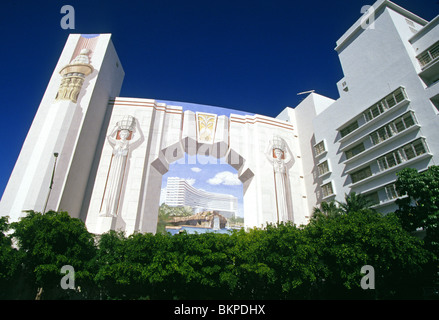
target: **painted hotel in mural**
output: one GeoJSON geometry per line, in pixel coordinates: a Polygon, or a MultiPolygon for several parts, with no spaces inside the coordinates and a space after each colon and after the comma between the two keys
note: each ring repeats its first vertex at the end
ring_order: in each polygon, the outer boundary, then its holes
{"type": "Polygon", "coordinates": [[[207,192],[201,189],[198,189],[194,187],[184,179],[179,177],[170,177],[167,179],[166,198],[165,203],[170,206],[188,206],[194,209],[195,213],[206,211],[215,211],[226,217],[235,217],[237,213],[238,198],[229,194],[207,192]]]}
{"type": "Polygon", "coordinates": [[[387,0],[378,0],[335,44],[345,76],[337,84],[340,96],[336,101],[313,92],[294,108],[287,107],[275,118],[228,109],[187,103],[119,96],[124,72],[109,34],[89,35],[72,34],[68,38],[37,112],[0,203],[0,216],[8,215],[14,221],[25,215],[24,210],[66,210],[72,216],[84,220],[90,232],[99,234],[112,229],[134,232],[156,232],[159,205],[164,182],[177,164],[188,165],[187,159],[196,159],[186,170],[195,173],[203,172],[204,185],[194,176],[195,185],[186,187],[204,199],[211,193],[224,200],[229,195],[231,208],[244,218],[244,227],[262,227],[268,223],[291,221],[298,225],[308,223],[313,209],[323,201],[343,200],[346,193],[353,191],[367,195],[377,209],[383,212],[394,210],[397,195],[394,185],[397,170],[407,167],[423,170],[439,161],[439,16],[429,22],[387,0]],[[203,164],[199,159],[210,159],[223,167],[215,171],[213,163],[203,164]],[[229,193],[240,187],[240,195],[229,193]]]}

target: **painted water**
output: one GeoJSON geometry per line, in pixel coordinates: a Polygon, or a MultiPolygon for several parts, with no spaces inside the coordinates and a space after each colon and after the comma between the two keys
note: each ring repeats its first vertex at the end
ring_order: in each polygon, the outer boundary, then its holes
{"type": "Polygon", "coordinates": [[[177,234],[185,230],[188,234],[191,234],[200,233],[198,234],[210,232],[225,234],[232,232],[232,231],[236,229],[228,228],[219,229],[207,228],[197,227],[187,226],[183,226],[179,228],[171,227],[173,228],[166,228],[166,231],[173,235],[177,234]]]}

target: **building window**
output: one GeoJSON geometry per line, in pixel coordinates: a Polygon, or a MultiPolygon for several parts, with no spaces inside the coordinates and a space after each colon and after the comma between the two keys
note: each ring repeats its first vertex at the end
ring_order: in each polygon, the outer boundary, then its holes
{"type": "Polygon", "coordinates": [[[368,109],[364,112],[364,114],[366,121],[369,121],[377,117],[385,111],[386,109],[383,102],[379,102],[378,104],[368,109]]]}
{"type": "Polygon", "coordinates": [[[347,159],[349,159],[364,151],[365,149],[364,145],[365,144],[361,143],[352,148],[346,151],[345,150],[346,158],[347,159]]]}
{"type": "Polygon", "coordinates": [[[419,156],[427,152],[427,150],[423,140],[420,139],[403,147],[403,157],[404,155],[406,161],[418,156],[419,156]]]}
{"type": "Polygon", "coordinates": [[[394,121],[393,124],[395,128],[397,133],[398,133],[414,125],[415,123],[415,121],[413,115],[410,113],[409,113],[394,121]]]}
{"type": "Polygon", "coordinates": [[[406,99],[407,99],[407,97],[404,88],[399,88],[393,92],[373,106],[367,109],[363,114],[366,121],[367,122],[377,117],[400,102],[406,99]]]}
{"type": "Polygon", "coordinates": [[[409,28],[413,34],[415,34],[419,31],[418,30],[412,27],[409,27],[409,28]]]}
{"type": "Polygon", "coordinates": [[[399,150],[394,151],[378,159],[378,163],[380,170],[381,171],[382,171],[397,165],[401,163],[402,161],[402,159],[399,150]]]}
{"type": "Polygon", "coordinates": [[[415,141],[406,145],[399,149],[393,151],[378,159],[378,165],[381,172],[387,169],[409,160],[419,156],[427,152],[427,148],[425,143],[423,139],[419,139],[415,141]]]}
{"type": "Polygon", "coordinates": [[[399,197],[400,196],[397,191],[396,188],[395,184],[392,184],[385,186],[385,189],[384,187],[386,194],[387,200],[392,200],[399,197]]]}
{"type": "Polygon", "coordinates": [[[332,184],[332,182],[329,182],[329,183],[322,185],[322,190],[323,198],[327,197],[334,194],[332,184]]]}
{"type": "Polygon", "coordinates": [[[314,146],[315,155],[318,156],[325,152],[326,150],[325,146],[324,141],[322,141],[320,142],[314,146]]]}
{"type": "Polygon", "coordinates": [[[415,25],[413,21],[409,19],[406,18],[405,20],[408,25],[412,27],[415,27],[415,25]]]}
{"type": "Polygon", "coordinates": [[[344,128],[340,130],[341,137],[344,137],[355,130],[359,127],[358,122],[359,121],[355,121],[344,128]]]}
{"type": "Polygon", "coordinates": [[[352,183],[355,183],[364,179],[371,176],[372,174],[372,172],[370,166],[367,167],[354,172],[350,175],[351,177],[352,183]]]}
{"type": "Polygon", "coordinates": [[[389,138],[394,135],[394,131],[392,130],[393,128],[389,125],[385,125],[387,126],[382,127],[371,134],[370,136],[373,144],[375,145],[389,138]]]}
{"type": "Polygon", "coordinates": [[[388,139],[394,135],[403,131],[408,128],[412,126],[416,123],[413,114],[410,112],[396,119],[390,123],[382,127],[370,134],[371,141],[375,145],[380,143],[383,141],[388,139]]]}
{"type": "Polygon", "coordinates": [[[423,68],[430,64],[434,61],[439,57],[439,41],[438,41],[424,52],[417,56],[417,58],[420,64],[423,68]]]}
{"type": "Polygon", "coordinates": [[[321,176],[329,172],[329,167],[328,162],[327,160],[323,162],[317,166],[318,168],[318,172],[319,176],[321,176]]]}
{"type": "Polygon", "coordinates": [[[366,200],[368,201],[370,205],[374,205],[379,204],[379,196],[377,191],[372,193],[364,195],[366,200]]]}
{"type": "Polygon", "coordinates": [[[431,103],[432,103],[436,110],[436,112],[439,112],[439,94],[435,96],[430,99],[431,103]]]}

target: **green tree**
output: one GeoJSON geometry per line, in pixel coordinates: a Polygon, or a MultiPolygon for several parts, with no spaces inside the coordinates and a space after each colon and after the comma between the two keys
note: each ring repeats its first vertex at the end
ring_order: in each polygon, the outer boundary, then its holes
{"type": "Polygon", "coordinates": [[[237,230],[227,234],[208,233],[198,234],[145,234],[135,233],[127,237],[121,232],[112,231],[96,237],[88,233],[80,220],[69,217],[67,213],[49,212],[44,215],[32,211],[19,222],[8,225],[7,219],[0,219],[1,245],[0,285],[6,283],[1,281],[14,279],[14,274],[24,275],[16,286],[25,287],[27,282],[34,297],[38,288],[44,288],[42,298],[149,299],[279,299],[340,298],[417,298],[422,296],[421,290],[423,286],[430,284],[434,273],[432,254],[422,246],[422,242],[402,228],[399,218],[394,214],[383,216],[373,211],[363,209],[358,211],[349,211],[345,214],[319,215],[306,226],[297,227],[290,223],[268,225],[265,229],[237,230]],[[76,273],[76,285],[82,287],[80,292],[59,289],[61,267],[66,264],[74,266],[76,273]],[[362,290],[360,286],[362,275],[360,271],[363,265],[374,266],[376,290],[362,290]],[[11,226],[13,233],[7,237],[6,232],[11,226]],[[18,246],[18,250],[12,247],[13,240],[18,246]]]}
{"type": "Polygon", "coordinates": [[[20,264],[20,254],[17,249],[13,247],[11,236],[8,234],[10,227],[8,221],[8,217],[0,217],[0,288],[3,288],[0,292],[0,299],[9,299],[18,297],[17,285],[20,281],[20,273],[21,269],[20,264]]]}
{"type": "Polygon", "coordinates": [[[316,207],[314,207],[312,217],[315,219],[321,216],[325,216],[331,218],[331,217],[335,217],[343,213],[343,212],[334,200],[328,202],[323,201],[320,205],[320,208],[316,207]]]}
{"type": "Polygon", "coordinates": [[[302,299],[309,298],[311,293],[310,288],[317,278],[318,258],[314,248],[305,236],[302,230],[290,223],[282,223],[277,225],[268,225],[265,230],[253,229],[246,232],[242,230],[236,232],[231,236],[235,244],[233,258],[234,262],[232,268],[236,277],[234,285],[231,289],[235,298],[244,299],[290,299],[297,298],[302,299]]]}
{"type": "Polygon", "coordinates": [[[349,194],[345,194],[345,201],[343,202],[336,201],[339,205],[340,210],[344,213],[354,212],[366,210],[370,210],[371,202],[367,197],[361,194],[357,194],[356,192],[350,192],[349,194]]]}
{"type": "Polygon", "coordinates": [[[399,195],[407,195],[400,198],[395,202],[399,207],[396,212],[402,223],[404,228],[410,232],[414,231],[421,228],[425,231],[425,236],[424,240],[427,248],[439,256],[439,166],[430,166],[427,170],[420,172],[412,168],[406,168],[397,173],[398,178],[395,184],[399,195]]]}
{"type": "Polygon", "coordinates": [[[101,290],[101,297],[108,299],[210,299],[227,296],[227,292],[222,273],[229,262],[227,255],[228,246],[232,245],[228,235],[223,235],[211,233],[199,234],[190,234],[184,233],[173,236],[169,234],[144,234],[136,233],[126,238],[120,233],[110,231],[109,233],[102,235],[99,241],[99,270],[96,276],[96,280],[101,290]]]}
{"type": "Polygon", "coordinates": [[[174,266],[173,276],[174,278],[173,283],[178,284],[174,288],[174,296],[184,299],[218,299],[231,298],[229,286],[230,267],[233,262],[230,249],[235,245],[229,234],[219,234],[210,232],[199,234],[188,234],[187,232],[171,237],[172,249],[177,262],[174,266]]]}
{"type": "Polygon", "coordinates": [[[89,233],[81,220],[72,218],[65,212],[58,212],[50,211],[45,214],[29,211],[27,215],[18,222],[10,224],[13,231],[12,236],[15,240],[22,255],[22,261],[27,281],[30,285],[32,290],[37,293],[37,299],[66,298],[73,295],[78,298],[85,298],[84,293],[90,292],[89,288],[93,287],[93,264],[96,253],[93,235],[89,233]],[[75,286],[82,288],[83,295],[73,290],[61,290],[60,283],[63,276],[60,272],[63,265],[71,265],[75,271],[75,286]]]}
{"type": "Polygon", "coordinates": [[[315,220],[321,217],[333,218],[343,214],[346,214],[350,212],[364,211],[369,210],[370,212],[371,201],[365,196],[361,194],[357,194],[356,192],[352,192],[348,194],[345,194],[345,198],[344,202],[336,201],[333,200],[329,202],[321,202],[320,207],[314,207],[312,216],[315,220]]]}
{"type": "Polygon", "coordinates": [[[310,242],[314,245],[320,262],[319,268],[320,276],[317,284],[321,298],[417,298],[422,295],[421,288],[428,283],[431,273],[425,272],[429,268],[432,256],[428,251],[422,248],[421,242],[403,229],[399,220],[393,213],[385,216],[372,211],[349,211],[348,214],[340,215],[332,219],[314,219],[304,229],[310,242]],[[370,265],[374,267],[376,278],[376,290],[363,290],[360,286],[362,275],[360,271],[363,265],[370,265]]]}
{"type": "Polygon", "coordinates": [[[123,232],[110,231],[99,237],[97,259],[99,268],[95,277],[95,281],[100,291],[99,295],[101,299],[131,299],[140,297],[143,293],[138,289],[141,284],[140,277],[142,276],[144,264],[149,261],[139,261],[140,257],[134,258],[138,255],[145,257],[153,250],[154,246],[144,241],[135,241],[141,236],[145,240],[150,239],[152,235],[146,235],[136,234],[126,238],[123,232]],[[134,239],[135,245],[131,245],[134,239]]]}

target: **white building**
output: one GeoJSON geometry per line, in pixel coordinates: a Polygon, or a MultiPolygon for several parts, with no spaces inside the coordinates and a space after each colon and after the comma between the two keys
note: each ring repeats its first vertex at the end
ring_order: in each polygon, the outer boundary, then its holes
{"type": "Polygon", "coordinates": [[[193,208],[196,213],[207,211],[215,211],[227,218],[236,216],[238,203],[238,199],[232,195],[226,194],[209,192],[195,188],[184,179],[176,177],[168,177],[167,182],[165,203],[170,206],[189,206],[193,208]]]}
{"type": "Polygon", "coordinates": [[[308,179],[308,196],[313,197],[310,204],[333,200],[343,201],[345,193],[353,191],[369,196],[376,209],[384,213],[395,210],[396,191],[394,185],[397,171],[409,166],[422,171],[429,166],[439,164],[439,16],[429,22],[389,1],[380,0],[337,41],[336,48],[344,73],[344,78],[337,83],[341,97],[332,103],[313,93],[294,109],[285,110],[278,118],[295,120],[301,140],[311,141],[312,149],[306,144],[302,149],[302,155],[314,160],[312,167],[304,168],[308,179]]]}
{"type": "Polygon", "coordinates": [[[49,83],[0,203],[0,216],[9,215],[14,221],[24,215],[23,210],[66,210],[74,217],[82,218],[91,232],[100,233],[113,229],[135,232],[155,232],[156,228],[162,178],[172,163],[188,155],[202,154],[224,160],[238,171],[238,177],[243,184],[244,223],[246,227],[262,227],[268,223],[291,221],[298,225],[308,223],[313,208],[323,201],[343,200],[346,193],[353,191],[368,195],[381,212],[394,211],[396,171],[406,167],[413,167],[420,170],[439,163],[439,16],[429,22],[387,0],[378,0],[335,44],[345,76],[337,84],[341,96],[336,100],[311,92],[296,108],[286,108],[275,118],[231,112],[226,115],[195,108],[186,108],[178,102],[161,102],[151,99],[119,97],[124,72],[108,34],[94,35],[70,35],[49,83]]]}

